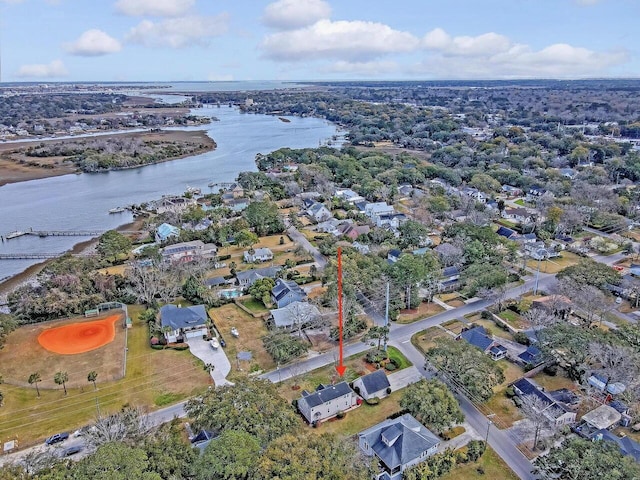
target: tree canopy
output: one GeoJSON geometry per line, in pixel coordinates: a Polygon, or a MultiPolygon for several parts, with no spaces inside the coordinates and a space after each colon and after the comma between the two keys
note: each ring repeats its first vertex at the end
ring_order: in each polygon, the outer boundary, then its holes
{"type": "Polygon", "coordinates": [[[399,405],[406,409],[420,422],[426,424],[435,431],[439,433],[456,423],[462,422],[464,418],[457,401],[446,385],[440,381],[435,380],[424,380],[406,387],[399,405]]]}

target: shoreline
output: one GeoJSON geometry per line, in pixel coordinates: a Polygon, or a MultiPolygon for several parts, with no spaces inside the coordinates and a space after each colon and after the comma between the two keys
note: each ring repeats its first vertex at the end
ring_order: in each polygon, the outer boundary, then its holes
{"type": "MultiPolygon", "coordinates": [[[[51,262],[56,259],[48,259],[28,267],[21,272],[1,282],[0,283],[0,296],[5,296],[18,287],[33,279],[51,262]]],[[[94,248],[97,243],[97,238],[90,238],[92,239],[82,241],[75,244],[69,252],[73,254],[78,254],[90,249],[94,248]]],[[[146,217],[139,217],[130,222],[121,225],[114,229],[117,231],[129,230],[140,231],[146,217]]]]}
{"type": "MultiPolygon", "coordinates": [[[[107,170],[95,172],[83,172],[73,165],[58,165],[51,168],[41,167],[25,166],[13,161],[0,157],[0,187],[5,185],[72,174],[97,173],[106,173],[113,171],[141,168],[205,153],[215,150],[217,145],[213,138],[209,136],[206,129],[200,130],[170,130],[135,132],[114,133],[107,135],[100,135],[100,138],[125,137],[165,136],[178,138],[186,136],[199,135],[205,147],[201,151],[167,158],[147,164],[124,167],[118,167],[107,170]]],[[[19,144],[0,144],[0,154],[12,150],[46,143],[72,141],[80,139],[93,138],[92,136],[64,139],[36,140],[19,144]]]]}

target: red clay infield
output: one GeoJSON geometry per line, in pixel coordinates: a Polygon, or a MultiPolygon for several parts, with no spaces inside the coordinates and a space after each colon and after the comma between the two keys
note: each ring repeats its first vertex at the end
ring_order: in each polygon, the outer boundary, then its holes
{"type": "Polygon", "coordinates": [[[115,337],[115,322],[121,319],[121,315],[112,315],[101,320],[77,323],[49,329],[42,332],[38,337],[38,341],[42,347],[49,351],[60,354],[75,354],[84,353],[101,347],[113,341],[115,337]]]}

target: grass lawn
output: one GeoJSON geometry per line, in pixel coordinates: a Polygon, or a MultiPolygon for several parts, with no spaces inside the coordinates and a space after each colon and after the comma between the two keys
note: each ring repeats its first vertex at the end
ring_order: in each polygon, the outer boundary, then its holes
{"type": "Polygon", "coordinates": [[[398,349],[392,346],[387,346],[387,352],[388,358],[394,361],[394,362],[398,367],[396,371],[404,369],[409,367],[413,365],[398,349]]]}
{"type": "MultiPolygon", "coordinates": [[[[496,362],[502,370],[505,377],[505,380],[501,386],[505,387],[509,384],[521,378],[525,373],[524,369],[517,365],[511,362],[506,359],[501,359],[496,362]]],[[[501,388],[500,386],[496,388],[501,388]]]]}
{"type": "Polygon", "coordinates": [[[504,330],[496,325],[493,321],[480,318],[473,318],[473,322],[474,324],[483,326],[487,332],[492,335],[510,340],[513,340],[513,335],[509,332],[504,330]]]}
{"type": "Polygon", "coordinates": [[[263,302],[259,301],[254,298],[248,298],[240,301],[240,303],[248,309],[256,314],[260,314],[267,313],[269,310],[264,306],[263,302]]]}
{"type": "Polygon", "coordinates": [[[514,202],[514,203],[520,206],[525,206],[525,202],[524,199],[519,199],[515,201],[514,202]]]}
{"type": "Polygon", "coordinates": [[[446,303],[446,302],[457,299],[460,296],[458,292],[453,292],[449,293],[443,294],[438,295],[438,298],[442,301],[446,303]]]}
{"type": "Polygon", "coordinates": [[[437,326],[435,326],[419,332],[414,335],[411,340],[414,346],[420,350],[424,353],[431,348],[436,346],[439,338],[454,338],[443,329],[437,326]]]}
{"type": "Polygon", "coordinates": [[[399,403],[403,393],[404,392],[398,391],[381,400],[378,405],[368,405],[364,403],[359,407],[347,413],[343,419],[336,419],[321,423],[317,428],[310,429],[313,433],[320,434],[328,433],[340,435],[346,437],[354,435],[363,430],[383,421],[391,415],[401,410],[399,403]]]}
{"type": "Polygon", "coordinates": [[[511,399],[507,398],[504,394],[506,388],[502,387],[494,393],[494,395],[486,402],[482,404],[496,416],[492,419],[497,426],[502,429],[511,427],[515,421],[524,418],[520,410],[511,399]]]}
{"type": "Polygon", "coordinates": [[[451,320],[447,322],[443,323],[445,324],[440,325],[456,335],[460,334],[462,330],[465,326],[465,324],[458,320],[451,320]]]}
{"type": "Polygon", "coordinates": [[[529,326],[527,322],[525,322],[521,316],[512,310],[506,309],[497,315],[504,320],[510,325],[514,328],[519,329],[525,329],[529,326]]]}
{"type": "Polygon", "coordinates": [[[399,324],[406,324],[414,322],[421,319],[429,317],[435,315],[444,311],[444,308],[434,303],[421,302],[417,309],[400,314],[396,322],[399,324]]]}
{"type": "MultiPolygon", "coordinates": [[[[20,446],[24,447],[38,442],[45,437],[59,431],[73,430],[95,419],[97,402],[102,414],[118,411],[126,404],[139,405],[152,410],[199,393],[212,384],[211,377],[203,370],[201,361],[191,355],[190,351],[152,350],[148,343],[148,327],[137,319],[142,307],[133,306],[128,309],[134,325],[127,332],[127,343],[126,376],[120,380],[105,382],[106,372],[114,366],[107,363],[77,364],[76,359],[82,355],[61,356],[66,363],[60,363],[58,368],[68,371],[70,379],[75,386],[68,387],[67,397],[60,387],[50,388],[43,381],[40,387],[41,398],[37,398],[35,387],[12,384],[6,375],[2,390],[5,396],[4,405],[0,410],[0,443],[12,439],[18,439],[20,446]],[[86,379],[87,373],[94,369],[98,374],[96,391],[86,379]]],[[[24,363],[26,377],[40,367],[32,363],[24,363]]],[[[12,352],[5,347],[3,355],[12,352]]]]}
{"type": "Polygon", "coordinates": [[[269,332],[262,318],[255,318],[243,311],[234,304],[226,304],[221,307],[210,309],[209,314],[226,343],[225,352],[231,363],[231,377],[242,372],[246,373],[252,370],[261,370],[266,371],[276,368],[275,363],[264,347],[262,339],[269,332]],[[237,363],[236,356],[239,351],[250,351],[253,355],[253,361],[237,363]],[[230,332],[233,327],[237,327],[239,334],[238,338],[232,336],[230,332]]]}
{"type": "MultiPolygon", "coordinates": [[[[543,273],[557,273],[572,265],[579,263],[581,257],[571,252],[563,251],[559,257],[540,262],[540,271],[543,273]]],[[[538,268],[538,262],[534,260],[528,260],[527,266],[535,270],[538,268]]]]}
{"type": "Polygon", "coordinates": [[[541,386],[545,388],[545,390],[550,391],[565,388],[572,390],[576,390],[577,386],[574,382],[567,377],[562,374],[564,372],[560,368],[556,376],[550,376],[542,372],[533,377],[533,380],[537,382],[541,386]]]}
{"type": "Polygon", "coordinates": [[[449,473],[439,478],[442,480],[481,480],[485,479],[498,480],[517,480],[518,478],[515,474],[497,454],[492,448],[488,446],[484,454],[477,462],[460,465],[456,467],[449,473]],[[481,467],[484,473],[479,473],[478,468],[481,467]]]}

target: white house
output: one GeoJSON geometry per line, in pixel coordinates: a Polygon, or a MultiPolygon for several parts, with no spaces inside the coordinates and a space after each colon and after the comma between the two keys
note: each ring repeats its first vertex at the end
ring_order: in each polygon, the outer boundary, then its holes
{"type": "Polygon", "coordinates": [[[394,206],[389,205],[385,202],[375,202],[373,203],[368,203],[365,205],[364,212],[366,216],[372,219],[379,216],[386,215],[390,215],[394,213],[394,206]]]}
{"type": "Polygon", "coordinates": [[[245,263],[251,263],[264,262],[273,260],[273,252],[268,248],[264,247],[253,250],[253,254],[251,251],[244,251],[243,256],[245,263]]]}
{"type": "Polygon", "coordinates": [[[363,376],[353,381],[353,388],[360,396],[366,400],[376,397],[379,398],[383,398],[390,394],[390,384],[386,374],[382,368],[373,372],[363,376]]]}
{"type": "Polygon", "coordinates": [[[295,301],[282,308],[270,310],[271,317],[275,326],[279,328],[291,328],[306,325],[313,322],[321,316],[319,309],[315,305],[305,302],[295,301]]]}
{"type": "Polygon", "coordinates": [[[297,405],[299,411],[310,424],[323,421],[336,416],[339,412],[343,412],[353,407],[357,404],[357,396],[347,383],[343,381],[335,385],[320,385],[313,394],[306,391],[302,391],[302,397],[298,400],[297,405]]]}
{"type": "Polygon", "coordinates": [[[380,471],[376,478],[378,480],[400,480],[405,470],[424,461],[436,453],[440,443],[440,439],[409,414],[405,414],[397,418],[386,420],[358,434],[359,448],[369,457],[375,456],[379,461],[380,471]]]}
{"type": "Polygon", "coordinates": [[[316,222],[322,222],[327,220],[331,218],[332,216],[331,212],[321,203],[315,201],[311,206],[307,208],[306,212],[309,217],[316,222]]]}
{"type": "Polygon", "coordinates": [[[213,244],[206,244],[200,240],[178,243],[161,249],[162,260],[172,263],[181,263],[193,261],[199,259],[214,259],[218,248],[213,244]]]}

